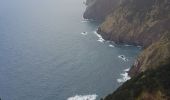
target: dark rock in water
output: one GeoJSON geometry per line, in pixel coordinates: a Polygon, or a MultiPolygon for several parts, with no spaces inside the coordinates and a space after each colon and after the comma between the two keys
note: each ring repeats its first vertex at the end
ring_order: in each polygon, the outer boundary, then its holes
{"type": "Polygon", "coordinates": [[[128,59],[123,55],[119,55],[121,56],[117,56],[120,58],[124,61],[128,61],[128,59]]]}

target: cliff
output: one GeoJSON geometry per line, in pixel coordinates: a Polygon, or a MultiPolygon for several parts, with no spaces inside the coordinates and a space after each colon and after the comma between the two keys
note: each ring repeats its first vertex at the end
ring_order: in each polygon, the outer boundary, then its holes
{"type": "Polygon", "coordinates": [[[91,19],[98,20],[102,20],[117,7],[123,0],[87,0],[86,3],[87,7],[85,12],[83,16],[85,19],[91,19]]]}
{"type": "MultiPolygon", "coordinates": [[[[119,96],[123,95],[124,92],[129,91],[130,88],[136,88],[131,86],[136,82],[142,82],[138,80],[140,77],[141,73],[146,76],[149,81],[149,79],[153,80],[151,76],[147,76],[147,72],[148,73],[152,72],[153,76],[154,74],[153,72],[158,73],[162,73],[158,70],[163,70],[166,65],[170,63],[170,0],[123,0],[118,2],[119,1],[113,0],[95,0],[95,2],[88,7],[85,13],[85,18],[100,19],[98,18],[100,15],[100,18],[105,18],[104,22],[102,23],[98,29],[98,33],[101,34],[104,39],[113,41],[117,43],[122,43],[136,45],[140,45],[143,47],[143,51],[141,52],[131,68],[129,72],[129,75],[133,77],[130,81],[130,86],[128,86],[129,83],[127,82],[120,88],[112,94],[114,98],[115,94],[120,93],[119,96]],[[125,84],[126,88],[124,90],[123,88],[125,84]],[[112,4],[111,2],[115,2],[117,3],[112,4]],[[105,4],[109,3],[107,6],[105,4]],[[87,14],[86,15],[87,12],[91,12],[87,14]],[[94,12],[96,11],[97,13],[94,12]],[[120,91],[122,92],[117,92],[120,91]]],[[[156,95],[160,95],[162,97],[163,92],[157,91],[159,92],[155,92],[151,95],[155,95],[155,99],[145,99],[148,100],[164,100],[163,98],[159,99],[157,99],[156,95]]],[[[140,93],[137,94],[145,97],[149,93],[147,89],[144,93],[144,91],[140,89],[140,93]]],[[[137,99],[137,96],[135,96],[135,99],[134,98],[129,99],[129,100],[143,100],[142,97],[137,99]]],[[[105,99],[108,100],[126,100],[128,99],[105,99]]],[[[142,80],[144,85],[140,85],[145,87],[145,81],[147,82],[147,80],[143,80],[142,80]]],[[[162,88],[166,84],[161,84],[162,88]]],[[[159,77],[155,79],[160,81],[159,77]]],[[[132,94],[130,94],[125,94],[127,96],[132,94]]],[[[167,69],[168,73],[170,70],[168,69],[167,69]]],[[[166,78],[168,78],[168,75],[167,77],[165,73],[166,78]]],[[[163,75],[161,76],[164,76],[164,72],[163,75]]],[[[131,93],[134,94],[133,92],[131,93]]]]}
{"type": "MultiPolygon", "coordinates": [[[[132,74],[138,73],[142,71],[144,71],[150,68],[156,68],[161,65],[161,62],[167,62],[166,59],[170,57],[169,53],[170,51],[169,45],[170,23],[170,1],[168,0],[142,0],[144,1],[138,0],[127,0],[123,2],[119,3],[115,3],[113,7],[111,1],[117,2],[115,1],[117,0],[96,0],[87,10],[85,13],[89,11],[88,10],[92,11],[95,9],[99,10],[97,11],[102,11],[98,13],[104,14],[102,12],[109,9],[109,13],[105,20],[98,29],[98,33],[102,35],[104,39],[114,41],[117,43],[123,43],[143,46],[144,51],[140,54],[138,60],[137,58],[136,62],[132,68],[135,70],[131,70],[132,74]],[[111,7],[104,5],[108,3],[109,3],[111,7]],[[112,7],[116,8],[112,11],[112,7]],[[149,67],[150,65],[155,66],[153,67],[149,67]],[[95,7],[98,5],[98,8],[95,7]],[[134,66],[137,65],[139,66],[134,66]]],[[[99,15],[94,13],[93,16],[97,18],[98,16],[99,15]]]]}
{"type": "Polygon", "coordinates": [[[148,70],[144,72],[141,73],[125,83],[114,92],[113,93],[106,96],[104,100],[170,100],[170,81],[168,80],[170,75],[170,64],[167,64],[163,66],[158,68],[159,69],[152,70],[148,70]]]}
{"type": "Polygon", "coordinates": [[[161,62],[167,62],[166,59],[170,57],[170,44],[169,40],[170,28],[170,1],[168,0],[142,0],[144,1],[138,0],[128,0],[122,4],[113,12],[109,15],[108,15],[106,19],[98,29],[98,33],[102,35],[105,39],[114,41],[118,43],[126,43],[136,45],[140,45],[144,47],[144,51],[140,54],[138,59],[136,61],[137,64],[135,64],[130,71],[130,75],[136,74],[142,71],[144,71],[150,68],[156,68],[161,65],[161,62]]]}
{"type": "Polygon", "coordinates": [[[170,59],[170,33],[166,33],[168,34],[164,34],[158,41],[156,41],[150,45],[140,53],[139,57],[137,58],[136,62],[132,67],[129,73],[132,76],[137,75],[137,74],[145,71],[151,69],[156,69],[170,62],[169,57],[170,59]]]}

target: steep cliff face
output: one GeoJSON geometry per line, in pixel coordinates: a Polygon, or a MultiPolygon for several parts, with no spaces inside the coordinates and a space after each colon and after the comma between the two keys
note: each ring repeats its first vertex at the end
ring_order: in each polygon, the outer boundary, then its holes
{"type": "Polygon", "coordinates": [[[85,12],[83,16],[85,19],[89,19],[102,20],[112,11],[124,0],[87,0],[86,3],[87,7],[85,12]]]}
{"type": "Polygon", "coordinates": [[[114,92],[111,94],[105,97],[104,100],[170,100],[170,81],[168,80],[170,75],[170,63],[162,66],[157,69],[153,70],[148,70],[134,77],[130,80],[125,83],[114,92]]]}
{"type": "Polygon", "coordinates": [[[136,61],[137,64],[134,65],[131,70],[131,75],[144,71],[151,68],[156,68],[161,65],[161,62],[166,61],[166,60],[170,55],[168,55],[170,51],[169,48],[169,38],[167,39],[168,34],[170,34],[170,1],[168,0],[127,0],[127,1],[123,3],[118,7],[109,15],[108,15],[106,19],[98,29],[98,33],[102,35],[104,39],[110,40],[114,41],[118,43],[126,43],[136,45],[141,45],[144,47],[144,51],[140,54],[138,59],[136,61]],[[153,65],[155,67],[147,67],[153,65]],[[162,45],[166,42],[167,42],[166,45],[162,45]],[[164,55],[165,56],[160,56],[160,55],[164,55]],[[137,65],[139,66],[134,66],[137,65]]]}
{"type": "Polygon", "coordinates": [[[170,3],[169,5],[170,1],[169,2],[166,0],[143,0],[141,3],[141,0],[127,0],[128,2],[127,4],[127,2],[118,7],[113,13],[108,16],[104,22],[99,28],[98,32],[106,39],[111,40],[118,42],[122,42],[136,44],[142,45],[146,47],[152,43],[153,42],[157,41],[168,29],[170,24],[169,25],[170,17],[170,3]]]}
{"type": "Polygon", "coordinates": [[[136,45],[140,45],[143,47],[143,51],[139,55],[129,72],[130,76],[132,76],[132,79],[126,82],[117,90],[113,93],[107,96],[104,100],[170,100],[170,88],[169,84],[170,84],[169,78],[170,74],[170,0],[122,0],[121,3],[119,2],[113,4],[108,2],[115,1],[113,0],[95,0],[95,2],[87,8],[85,15],[86,18],[99,19],[105,17],[105,21],[102,23],[98,29],[98,33],[102,35],[104,39],[113,41],[117,43],[122,43],[136,45]],[[106,8],[106,3],[109,3],[106,8]]]}
{"type": "Polygon", "coordinates": [[[132,67],[129,73],[130,73],[131,76],[133,76],[137,74],[145,71],[149,69],[157,69],[157,68],[162,66],[170,62],[169,57],[170,59],[170,34],[168,31],[168,33],[163,35],[158,41],[156,41],[153,43],[147,48],[142,51],[135,63],[132,67]]]}

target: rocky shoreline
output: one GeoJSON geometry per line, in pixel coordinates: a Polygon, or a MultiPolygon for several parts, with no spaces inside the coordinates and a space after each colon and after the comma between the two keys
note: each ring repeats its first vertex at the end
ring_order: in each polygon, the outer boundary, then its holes
{"type": "MultiPolygon", "coordinates": [[[[158,69],[162,68],[164,66],[169,66],[170,64],[170,1],[168,0],[142,0],[144,1],[138,0],[91,0],[92,2],[93,3],[88,2],[87,8],[84,14],[84,18],[95,19],[95,20],[104,19],[103,23],[100,25],[97,32],[101,35],[104,39],[116,42],[117,43],[124,43],[132,45],[141,45],[143,48],[143,50],[139,55],[134,64],[131,68],[129,72],[129,74],[132,78],[132,80],[142,73],[145,73],[150,70],[159,71],[158,69]]],[[[154,98],[148,99],[147,97],[152,95],[154,94],[150,94],[148,92],[146,98],[141,98],[137,100],[142,100],[154,100],[168,100],[167,98],[161,97],[159,98],[161,99],[154,98]]],[[[160,93],[165,94],[162,90],[167,90],[161,85],[159,89],[162,89],[160,93]]],[[[125,100],[123,99],[105,99],[108,100],[125,100]]],[[[138,98],[136,97],[132,99],[125,99],[128,100],[135,100],[138,98]]],[[[140,93],[142,94],[144,90],[141,90],[140,93]]],[[[127,82],[126,81],[125,85],[129,83],[127,82]]],[[[119,88],[117,91],[121,91],[119,88]]],[[[113,94],[117,92],[115,90],[115,92],[113,94]]],[[[145,86],[145,84],[142,85],[145,86]]],[[[170,97],[169,94],[168,97],[170,97]]],[[[130,83],[133,84],[135,83],[130,83]]]]}

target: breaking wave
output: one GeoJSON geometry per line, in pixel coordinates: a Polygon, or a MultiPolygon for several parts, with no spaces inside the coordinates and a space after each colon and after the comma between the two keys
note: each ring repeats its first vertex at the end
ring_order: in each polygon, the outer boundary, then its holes
{"type": "Polygon", "coordinates": [[[125,44],[124,46],[130,47],[128,46],[134,46],[132,45],[125,44]]]}
{"type": "Polygon", "coordinates": [[[84,23],[94,21],[93,19],[85,19],[83,18],[81,22],[84,23]]]}
{"type": "Polygon", "coordinates": [[[72,97],[70,97],[66,100],[96,100],[97,96],[98,97],[96,94],[91,94],[93,95],[76,95],[72,97]]]}
{"type": "Polygon", "coordinates": [[[131,69],[129,68],[128,68],[123,71],[126,72],[127,72],[131,69]]]}
{"type": "Polygon", "coordinates": [[[80,34],[85,35],[89,34],[87,33],[89,32],[83,32],[80,34]]]}
{"type": "Polygon", "coordinates": [[[126,81],[131,79],[131,77],[129,76],[127,72],[131,69],[129,68],[127,69],[125,69],[124,72],[120,74],[121,76],[121,78],[118,78],[117,81],[118,83],[122,83],[126,82],[126,81]]]}
{"type": "Polygon", "coordinates": [[[110,44],[109,47],[113,47],[111,48],[116,47],[114,45],[110,44]]]}
{"type": "Polygon", "coordinates": [[[100,34],[99,34],[95,31],[94,30],[94,34],[100,39],[96,40],[103,43],[105,41],[100,34]]]}

